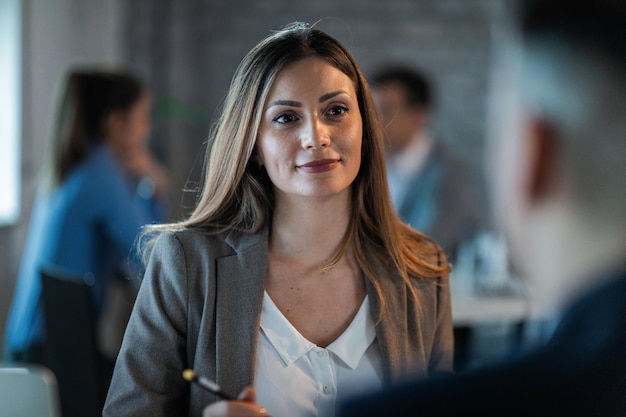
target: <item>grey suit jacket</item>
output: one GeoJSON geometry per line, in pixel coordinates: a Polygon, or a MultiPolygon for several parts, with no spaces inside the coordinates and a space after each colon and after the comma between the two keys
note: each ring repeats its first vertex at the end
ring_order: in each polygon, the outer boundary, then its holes
{"type": "MultiPolygon", "coordinates": [[[[182,380],[182,370],[192,367],[197,373],[213,379],[228,393],[235,396],[245,387],[253,383],[254,372],[268,254],[268,233],[249,234],[234,232],[215,234],[187,230],[164,233],[157,239],[126,331],[103,412],[103,416],[200,416],[202,409],[217,398],[182,380]]],[[[436,372],[452,372],[453,345],[451,309],[447,276],[436,279],[414,279],[414,287],[420,299],[419,307],[413,300],[402,280],[395,271],[389,271],[388,276],[380,276],[382,290],[388,300],[387,306],[376,328],[386,383],[395,382],[409,376],[428,376],[436,372]]],[[[380,302],[368,279],[367,288],[375,321],[380,311],[380,302]]]]}

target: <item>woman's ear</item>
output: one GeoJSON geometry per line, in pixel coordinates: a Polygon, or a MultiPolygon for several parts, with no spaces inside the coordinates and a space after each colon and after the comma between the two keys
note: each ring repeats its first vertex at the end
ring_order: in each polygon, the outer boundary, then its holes
{"type": "Polygon", "coordinates": [[[526,177],[527,183],[527,196],[531,202],[535,202],[545,199],[550,194],[557,183],[559,159],[559,135],[558,128],[547,118],[540,116],[532,116],[527,119],[527,137],[529,149],[528,156],[526,177]]]}

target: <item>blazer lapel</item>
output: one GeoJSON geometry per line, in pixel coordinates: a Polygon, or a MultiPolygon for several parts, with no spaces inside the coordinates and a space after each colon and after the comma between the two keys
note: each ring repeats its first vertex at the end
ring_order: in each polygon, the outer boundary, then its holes
{"type": "Polygon", "coordinates": [[[267,263],[267,228],[257,234],[243,234],[234,232],[226,238],[226,242],[234,248],[235,254],[217,259],[216,284],[216,350],[218,361],[216,365],[216,380],[228,394],[237,396],[243,388],[253,382],[263,294],[267,263]]]}
{"type": "Polygon", "coordinates": [[[408,316],[415,313],[410,311],[406,300],[411,296],[407,289],[406,285],[398,274],[387,270],[386,275],[380,275],[379,280],[382,292],[386,298],[386,307],[381,317],[380,312],[381,304],[373,284],[366,278],[367,291],[370,296],[373,318],[377,322],[376,329],[378,345],[382,360],[385,382],[390,383],[397,382],[406,376],[411,375],[415,372],[424,372],[425,369],[415,369],[410,366],[416,356],[422,356],[423,352],[417,355],[412,351],[424,349],[419,320],[410,320],[408,316]],[[413,344],[416,337],[418,338],[417,345],[413,344]]]}

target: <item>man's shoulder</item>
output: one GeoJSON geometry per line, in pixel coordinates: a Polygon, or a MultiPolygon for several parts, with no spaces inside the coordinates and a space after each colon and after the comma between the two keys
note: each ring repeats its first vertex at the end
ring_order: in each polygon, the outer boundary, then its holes
{"type": "Polygon", "coordinates": [[[565,309],[561,321],[555,331],[554,340],[566,339],[570,344],[576,340],[591,349],[594,344],[605,343],[620,337],[626,342],[626,296],[626,269],[620,272],[608,275],[598,274],[597,279],[598,284],[588,289],[576,300],[565,309]]]}

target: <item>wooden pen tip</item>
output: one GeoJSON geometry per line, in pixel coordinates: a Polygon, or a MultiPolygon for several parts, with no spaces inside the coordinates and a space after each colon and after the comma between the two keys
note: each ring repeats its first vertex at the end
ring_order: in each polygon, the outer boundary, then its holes
{"type": "Polygon", "coordinates": [[[182,374],[184,379],[188,381],[192,381],[193,380],[195,376],[195,372],[191,369],[185,369],[182,374]]]}

